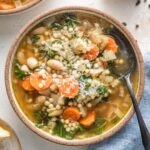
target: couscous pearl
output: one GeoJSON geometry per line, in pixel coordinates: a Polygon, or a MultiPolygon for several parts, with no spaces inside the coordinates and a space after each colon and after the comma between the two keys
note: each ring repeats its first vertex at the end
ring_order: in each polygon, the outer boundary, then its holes
{"type": "Polygon", "coordinates": [[[73,28],[69,28],[69,31],[72,32],[73,30],[73,28]]]}
{"type": "Polygon", "coordinates": [[[50,104],[49,101],[45,101],[44,105],[45,104],[47,106],[50,104]]]}
{"type": "Polygon", "coordinates": [[[66,128],[66,131],[69,132],[70,130],[70,128],[66,128]]]}
{"type": "Polygon", "coordinates": [[[69,124],[69,120],[65,120],[65,123],[68,124],[69,124]]]}
{"type": "Polygon", "coordinates": [[[56,105],[56,109],[60,109],[62,107],[60,105],[56,105]]]}
{"type": "Polygon", "coordinates": [[[80,104],[77,105],[79,108],[83,106],[80,104]]]}
{"type": "Polygon", "coordinates": [[[52,102],[55,100],[53,98],[49,98],[49,101],[52,102]]]}
{"type": "Polygon", "coordinates": [[[41,83],[37,86],[40,88],[44,87],[43,86],[43,84],[41,83]]]}
{"type": "Polygon", "coordinates": [[[93,104],[89,103],[88,102],[87,107],[91,108],[93,106],[91,105],[93,104]]]}
{"type": "Polygon", "coordinates": [[[53,104],[49,104],[49,108],[53,108],[54,107],[53,104]]]}
{"type": "Polygon", "coordinates": [[[69,127],[65,124],[64,127],[65,128],[69,127]]]}
{"type": "Polygon", "coordinates": [[[61,122],[64,123],[64,119],[61,119],[61,122]]]}
{"type": "Polygon", "coordinates": [[[54,117],[50,120],[55,121],[58,119],[55,117],[54,117]]]}
{"type": "Polygon", "coordinates": [[[73,102],[69,102],[68,105],[71,106],[73,105],[73,102]]]}

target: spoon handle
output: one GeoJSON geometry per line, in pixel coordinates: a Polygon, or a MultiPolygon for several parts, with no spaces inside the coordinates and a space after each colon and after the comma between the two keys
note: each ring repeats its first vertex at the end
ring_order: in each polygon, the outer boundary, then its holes
{"type": "Polygon", "coordinates": [[[132,86],[130,80],[130,74],[126,76],[124,76],[124,80],[126,81],[129,93],[131,97],[132,102],[136,113],[140,129],[141,133],[142,141],[145,148],[145,150],[150,150],[150,135],[145,123],[141,114],[137,101],[133,92],[132,86]]]}

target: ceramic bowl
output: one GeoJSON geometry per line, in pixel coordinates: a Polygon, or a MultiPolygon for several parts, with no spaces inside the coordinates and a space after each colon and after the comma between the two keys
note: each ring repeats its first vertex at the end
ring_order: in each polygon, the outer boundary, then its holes
{"type": "Polygon", "coordinates": [[[137,67],[139,75],[139,80],[138,87],[136,95],[137,100],[139,103],[143,92],[144,82],[144,65],[142,56],[139,48],[136,41],[128,30],[118,21],[111,16],[98,10],[85,7],[65,7],[53,10],[52,10],[37,17],[33,20],[30,21],[19,33],[9,51],[9,53],[7,59],[5,70],[5,79],[7,92],[10,102],[12,105],[15,111],[20,118],[29,128],[40,136],[50,141],[55,142],[60,144],[71,145],[83,145],[96,143],[104,140],[111,136],[121,129],[129,120],[132,116],[134,112],[134,110],[132,106],[130,109],[121,121],[112,128],[109,130],[100,135],[98,135],[94,137],[88,138],[81,140],[74,139],[72,140],[68,140],[58,137],[51,135],[36,127],[35,126],[27,117],[23,112],[18,103],[15,97],[12,87],[11,76],[12,62],[16,49],[20,42],[23,38],[32,28],[43,20],[49,17],[60,14],[64,13],[73,12],[78,12],[83,14],[85,13],[94,15],[107,21],[116,27],[126,38],[130,43],[134,51],[137,61],[137,67]]]}
{"type": "Polygon", "coordinates": [[[13,14],[19,12],[20,12],[34,6],[41,2],[43,0],[33,0],[30,2],[25,5],[24,5],[21,7],[16,8],[8,10],[0,10],[0,15],[4,15],[13,14]]]}

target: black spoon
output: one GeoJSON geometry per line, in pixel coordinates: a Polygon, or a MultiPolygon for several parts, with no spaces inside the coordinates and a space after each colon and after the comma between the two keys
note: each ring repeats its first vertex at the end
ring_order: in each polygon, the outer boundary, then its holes
{"type": "Polygon", "coordinates": [[[135,68],[136,64],[136,59],[135,54],[132,47],[128,41],[121,32],[120,32],[117,29],[111,30],[109,34],[115,38],[120,47],[120,50],[118,54],[117,53],[118,57],[116,58],[121,59],[121,63],[117,63],[117,61],[112,64],[112,69],[113,73],[114,73],[124,79],[127,85],[128,90],[134,107],[137,117],[141,133],[142,140],[145,150],[150,150],[150,134],[147,128],[142,116],[136,99],[133,91],[131,83],[130,78],[132,72],[135,68]]]}

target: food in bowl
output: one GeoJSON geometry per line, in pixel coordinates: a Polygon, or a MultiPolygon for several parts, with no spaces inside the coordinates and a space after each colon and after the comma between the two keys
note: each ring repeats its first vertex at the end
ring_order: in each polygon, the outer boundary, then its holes
{"type": "MultiPolygon", "coordinates": [[[[111,65],[114,61],[117,63],[123,63],[123,60],[117,57],[120,48],[114,37],[110,36],[109,31],[113,29],[113,25],[104,20],[94,16],[78,13],[67,13],[47,18],[33,28],[21,41],[13,59],[12,78],[13,91],[20,106],[25,115],[39,128],[50,134],[67,139],[83,139],[99,135],[110,129],[118,123],[125,115],[131,106],[130,98],[126,87],[123,81],[111,71],[111,65]]],[[[138,83],[138,72],[136,71],[132,74],[132,81],[136,92],[138,83]]]]}
{"type": "Polygon", "coordinates": [[[19,7],[23,7],[22,6],[27,4],[28,3],[32,1],[33,0],[0,0],[0,10],[7,10],[14,9],[19,7]]]}

